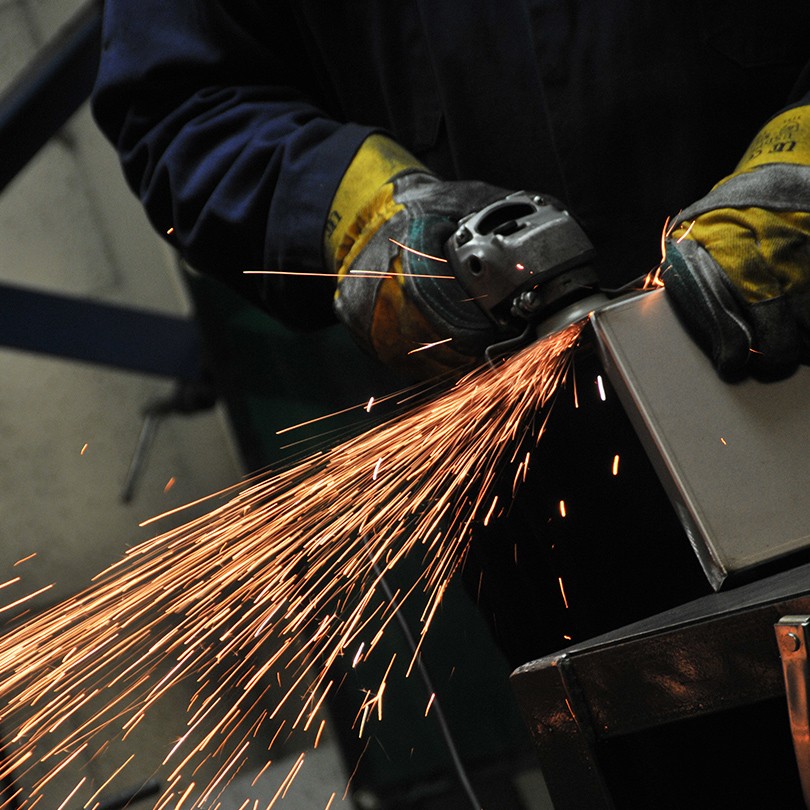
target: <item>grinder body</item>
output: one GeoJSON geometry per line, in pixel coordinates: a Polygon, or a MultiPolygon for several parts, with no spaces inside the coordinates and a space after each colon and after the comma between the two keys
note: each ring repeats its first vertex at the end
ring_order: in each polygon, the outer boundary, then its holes
{"type": "MultiPolygon", "coordinates": [[[[543,324],[562,311],[598,294],[598,282],[592,263],[594,248],[584,231],[569,212],[556,200],[523,191],[511,194],[462,219],[445,246],[445,253],[459,283],[493,323],[505,340],[525,332],[530,340],[535,338],[534,330],[526,331],[527,324],[543,324]]],[[[586,315],[594,306],[580,306],[563,317],[563,321],[570,322],[586,315]]],[[[556,329],[556,318],[548,330],[556,329]]]]}

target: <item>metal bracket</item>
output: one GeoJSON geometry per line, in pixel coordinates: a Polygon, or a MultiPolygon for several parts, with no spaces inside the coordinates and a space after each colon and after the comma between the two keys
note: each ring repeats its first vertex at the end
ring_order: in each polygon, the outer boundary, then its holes
{"type": "Polygon", "coordinates": [[[808,655],[808,634],[807,629],[810,624],[810,615],[791,615],[783,617],[774,627],[783,669],[790,723],[796,759],[806,807],[810,809],[810,700],[808,672],[809,668],[808,655]]]}

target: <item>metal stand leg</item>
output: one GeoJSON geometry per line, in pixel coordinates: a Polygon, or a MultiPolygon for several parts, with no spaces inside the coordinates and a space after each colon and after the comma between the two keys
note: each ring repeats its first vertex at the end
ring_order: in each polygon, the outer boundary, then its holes
{"type": "Polygon", "coordinates": [[[798,769],[806,807],[810,809],[810,714],[808,709],[810,705],[808,670],[808,634],[807,629],[810,624],[810,616],[806,615],[784,616],[775,626],[777,640],[783,668],[791,730],[798,769]]]}
{"type": "Polygon", "coordinates": [[[173,414],[189,414],[209,409],[215,404],[217,397],[213,384],[204,379],[192,381],[184,380],[179,382],[172,396],[154,402],[143,409],[144,419],[134,453],[130,463],[121,496],[123,502],[128,504],[132,500],[136,485],[155,435],[161,418],[173,414]]]}

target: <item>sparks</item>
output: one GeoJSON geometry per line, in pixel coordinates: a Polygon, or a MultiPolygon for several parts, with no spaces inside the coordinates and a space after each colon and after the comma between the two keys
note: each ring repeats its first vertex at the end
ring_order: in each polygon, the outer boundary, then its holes
{"type": "Polygon", "coordinates": [[[322,719],[321,721],[313,743],[313,749],[317,749],[321,739],[326,723],[325,719],[322,719]]]}
{"type": "MultiPolygon", "coordinates": [[[[263,270],[243,270],[242,275],[274,275],[296,277],[315,277],[330,278],[340,281],[347,274],[344,272],[311,272],[301,271],[263,270]]],[[[393,278],[395,274],[387,271],[370,269],[353,268],[348,270],[348,274],[358,277],[365,277],[373,279],[384,279],[393,278]]],[[[455,275],[440,275],[428,273],[422,274],[410,273],[411,277],[418,278],[449,280],[456,280],[455,275]]],[[[440,261],[438,257],[426,256],[430,258],[435,258],[440,261]]]]}
{"type": "Polygon", "coordinates": [[[372,480],[376,481],[378,477],[380,469],[383,459],[384,458],[380,457],[375,464],[372,476],[372,480]]]}
{"type": "Polygon", "coordinates": [[[483,524],[485,526],[487,526],[495,510],[498,500],[497,494],[493,499],[492,503],[484,519],[483,524]]]}
{"type": "MultiPolygon", "coordinates": [[[[390,241],[402,249],[406,251],[427,259],[442,263],[448,263],[447,259],[443,257],[433,255],[417,250],[389,237],[389,241],[390,241]]],[[[455,279],[455,276],[449,277],[455,279]]]]}
{"type": "Polygon", "coordinates": [[[682,241],[688,236],[695,224],[694,219],[689,225],[682,235],[676,240],[676,244],[678,244],[682,241]]]}
{"type": "Polygon", "coordinates": [[[562,577],[558,577],[558,581],[561,594],[565,608],[568,610],[569,606],[564,586],[563,582],[562,577]]]}
{"type": "Polygon", "coordinates": [[[176,478],[173,476],[171,476],[165,485],[163,490],[166,494],[173,488],[176,482],[176,478]]]}
{"type": "Polygon", "coordinates": [[[602,401],[606,401],[606,394],[603,380],[601,375],[597,375],[597,384],[600,398],[602,401]]]}
{"type": "Polygon", "coordinates": [[[567,516],[567,512],[566,505],[564,500],[560,500],[559,503],[559,510],[561,517],[565,518],[567,516]]]}
{"type": "MultiPolygon", "coordinates": [[[[667,265],[666,256],[666,242],[678,226],[679,228],[682,223],[676,219],[673,223],[670,217],[666,218],[662,231],[660,241],[661,258],[658,266],[647,274],[644,279],[641,288],[643,291],[666,286],[663,280],[663,275],[672,265],[667,265]]],[[[676,240],[677,245],[688,236],[696,221],[692,220],[686,230],[676,240]]]]}
{"type": "Polygon", "coordinates": [[[400,404],[404,404],[411,395],[417,396],[424,391],[424,384],[418,383],[380,398],[372,397],[366,402],[351,406],[316,417],[281,429],[275,432],[278,436],[308,426],[331,419],[338,416],[361,408],[370,414],[371,408],[382,402],[393,400],[399,400],[400,404]]]}
{"type": "Polygon", "coordinates": [[[663,274],[669,267],[665,267],[663,262],[658,267],[648,273],[643,280],[641,287],[643,291],[664,287],[663,274]]]}
{"type": "Polygon", "coordinates": [[[53,583],[38,589],[38,590],[0,608],[0,614],[9,611],[18,606],[41,595],[54,587],[53,583]]]}
{"type": "Polygon", "coordinates": [[[277,430],[275,435],[280,435],[314,424],[324,421],[335,416],[350,412],[361,406],[366,412],[370,412],[369,405],[367,404],[362,406],[355,405],[331,413],[324,416],[315,417],[311,419],[277,430]]]}
{"type": "Polygon", "coordinates": [[[80,455],[83,456],[85,455],[89,446],[89,444],[88,443],[84,443],[80,451],[80,455]]]}
{"type": "Polygon", "coordinates": [[[620,458],[617,453],[614,457],[612,467],[612,474],[614,477],[618,475],[619,467],[619,462],[620,458]]]}
{"type": "Polygon", "coordinates": [[[670,226],[671,218],[667,217],[663,226],[660,238],[660,248],[661,258],[659,264],[659,269],[666,260],[666,241],[670,234],[674,226],[670,226]]]}
{"type": "MultiPolygon", "coordinates": [[[[361,732],[381,717],[389,674],[411,671],[450,581],[464,561],[474,528],[497,514],[495,486],[503,466],[528,466],[525,444],[536,445],[546,420],[537,418],[565,378],[583,326],[581,322],[529,346],[496,368],[481,367],[440,396],[417,404],[397,420],[226,490],[208,513],[141,543],[96,577],[89,588],[0,635],[0,722],[12,745],[5,753],[3,771],[21,778],[46,761],[49,775],[20,786],[19,806],[25,810],[73,801],[80,807],[90,786],[72,778],[80,752],[99,753],[115,733],[130,735],[178,683],[192,681],[200,686],[188,708],[187,728],[166,754],[166,767],[173,769],[154,808],[193,810],[213,807],[248,758],[248,750],[272,737],[312,727],[322,731],[324,699],[339,686],[329,678],[337,659],[356,649],[355,664],[382,653],[384,632],[407,600],[418,602],[417,648],[410,661],[391,658],[377,690],[367,693],[360,706],[361,732]],[[414,580],[391,600],[381,586],[382,571],[392,570],[413,551],[422,564],[414,580]],[[368,472],[384,460],[387,485],[368,486],[368,472]],[[285,727],[279,711],[294,704],[298,716],[285,727]],[[216,762],[213,775],[200,779],[205,762],[216,762]]],[[[268,806],[279,804],[304,761],[299,759],[268,806]]],[[[49,590],[49,585],[2,608],[5,612],[49,590]]]]}
{"type": "Polygon", "coordinates": [[[729,445],[724,437],[720,437],[720,439],[721,443],[725,446],[729,445]]]}
{"type": "Polygon", "coordinates": [[[429,349],[439,345],[445,344],[450,342],[454,339],[450,338],[445,338],[447,339],[438,340],[418,347],[413,349],[408,352],[409,355],[429,349]]]}
{"type": "Polygon", "coordinates": [[[431,707],[432,706],[436,696],[435,693],[431,693],[430,697],[427,704],[425,711],[424,716],[427,717],[431,707]]]}

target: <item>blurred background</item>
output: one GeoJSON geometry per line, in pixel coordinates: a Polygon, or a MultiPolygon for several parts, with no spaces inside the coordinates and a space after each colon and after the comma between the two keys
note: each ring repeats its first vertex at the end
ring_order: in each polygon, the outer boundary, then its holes
{"type": "MultiPolygon", "coordinates": [[[[100,4],[77,0],[0,0],[0,394],[0,568],[3,581],[19,575],[20,581],[4,590],[5,603],[46,588],[29,603],[32,613],[46,609],[87,586],[92,577],[134,545],[199,513],[207,504],[141,529],[142,521],[235,484],[248,473],[271,464],[289,452],[276,430],[360,402],[397,382],[370,365],[340,331],[301,336],[287,332],[216,285],[179,266],[176,256],[154,233],[122,177],[112,149],[94,126],[86,101],[97,42],[100,4]],[[321,362],[327,357],[341,357],[342,363],[321,362]]],[[[451,763],[450,749],[433,720],[424,720],[425,687],[413,680],[401,688],[344,800],[347,777],[357,763],[345,724],[356,707],[356,693],[335,701],[325,740],[308,760],[282,806],[302,810],[336,807],[469,807],[451,763]]],[[[509,671],[464,592],[450,590],[444,619],[436,623],[434,661],[442,683],[455,679],[445,707],[453,741],[476,780],[487,783],[495,807],[534,810],[550,806],[506,684],[509,671]]],[[[161,756],[182,731],[187,695],[177,693],[129,744],[137,750],[138,774],[112,792],[159,784],[161,756]]],[[[311,740],[287,741],[277,765],[262,776],[267,802],[297,755],[311,740]]],[[[246,786],[265,763],[256,761],[223,798],[222,810],[243,808],[246,786]]],[[[99,783],[106,777],[103,763],[76,762],[99,783]]],[[[75,784],[75,775],[66,772],[53,782],[55,810],[61,782],[75,784]]],[[[125,796],[103,797],[109,807],[130,806],[125,796]]]]}

